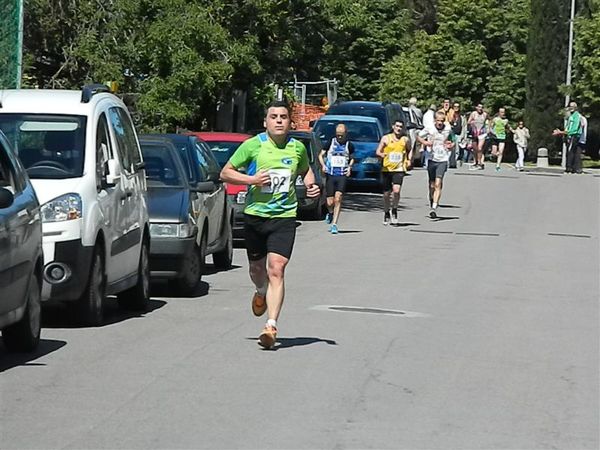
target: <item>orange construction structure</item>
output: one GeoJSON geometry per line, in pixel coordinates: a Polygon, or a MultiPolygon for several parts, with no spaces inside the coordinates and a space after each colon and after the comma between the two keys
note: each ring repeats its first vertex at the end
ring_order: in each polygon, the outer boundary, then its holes
{"type": "Polygon", "coordinates": [[[294,103],[292,107],[292,120],[295,124],[297,130],[311,130],[310,123],[311,121],[316,120],[323,115],[324,115],[328,108],[326,107],[315,105],[300,103],[294,103]]]}

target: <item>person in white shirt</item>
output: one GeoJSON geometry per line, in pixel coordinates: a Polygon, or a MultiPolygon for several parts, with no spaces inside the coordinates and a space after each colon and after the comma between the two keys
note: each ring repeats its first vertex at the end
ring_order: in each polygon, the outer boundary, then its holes
{"type": "Polygon", "coordinates": [[[442,112],[435,113],[435,127],[425,128],[419,133],[418,140],[424,146],[431,148],[431,159],[428,164],[429,186],[429,195],[431,210],[429,215],[433,219],[437,218],[437,210],[441,197],[444,175],[448,168],[448,162],[454,145],[454,137],[450,125],[446,123],[446,115],[442,112]]]}
{"type": "Polygon", "coordinates": [[[519,121],[517,128],[513,130],[513,139],[517,147],[518,157],[517,161],[515,165],[515,169],[519,171],[523,171],[524,167],[524,160],[527,149],[528,143],[529,138],[530,140],[530,134],[528,128],[525,127],[523,121],[519,121]]]}
{"type": "MultiPolygon", "coordinates": [[[[423,129],[431,129],[435,127],[435,116],[437,108],[437,104],[431,104],[429,108],[423,116],[423,129]]],[[[431,157],[431,149],[424,146],[422,146],[422,166],[427,169],[428,165],[428,162],[431,157]]],[[[417,137],[417,141],[419,141],[418,136],[417,137]]]]}

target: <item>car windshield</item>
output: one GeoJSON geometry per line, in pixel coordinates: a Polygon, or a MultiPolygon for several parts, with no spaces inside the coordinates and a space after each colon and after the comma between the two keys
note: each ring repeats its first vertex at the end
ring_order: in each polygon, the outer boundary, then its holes
{"type": "Polygon", "coordinates": [[[370,122],[329,120],[322,118],[315,125],[314,131],[325,147],[326,147],[335,135],[335,128],[339,123],[343,123],[346,125],[348,133],[348,140],[356,142],[379,142],[381,137],[376,123],[370,122]]]}
{"type": "Polygon", "coordinates": [[[365,116],[377,118],[383,126],[387,126],[388,121],[385,107],[377,105],[368,106],[356,104],[343,104],[334,105],[329,108],[328,114],[342,115],[365,116]]]}
{"type": "Polygon", "coordinates": [[[296,135],[292,134],[291,137],[303,143],[306,149],[308,154],[309,160],[312,164],[314,161],[314,156],[318,154],[318,149],[315,148],[314,142],[310,136],[302,135],[296,135]]]}
{"type": "Polygon", "coordinates": [[[221,168],[226,164],[229,159],[241,144],[240,142],[222,141],[205,141],[221,168]]]}
{"type": "Polygon", "coordinates": [[[144,161],[148,187],[152,188],[175,187],[183,187],[184,183],[180,168],[175,161],[176,155],[168,146],[156,143],[147,143],[141,142],[141,148],[144,161]]]}
{"type": "Polygon", "coordinates": [[[83,170],[85,151],[85,138],[86,118],[82,116],[54,115],[26,114],[7,114],[0,114],[0,128],[5,134],[24,165],[30,178],[35,179],[62,179],[79,177],[83,176],[83,170]]]}

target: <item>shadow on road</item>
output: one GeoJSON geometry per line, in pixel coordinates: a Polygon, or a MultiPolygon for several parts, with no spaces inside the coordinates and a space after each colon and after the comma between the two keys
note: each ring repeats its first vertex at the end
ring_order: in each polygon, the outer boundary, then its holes
{"type": "Polygon", "coordinates": [[[417,223],[408,222],[404,223],[390,224],[391,227],[402,228],[408,227],[411,226],[419,226],[421,225],[417,223]]]}
{"type": "MultiPolygon", "coordinates": [[[[88,328],[80,323],[77,317],[72,310],[70,305],[53,304],[44,306],[42,318],[42,328],[88,328]]],[[[167,302],[160,300],[149,300],[147,311],[128,311],[119,308],[115,297],[107,297],[104,312],[104,321],[102,326],[106,326],[132,319],[142,317],[164,306],[167,302]]]]}
{"type": "Polygon", "coordinates": [[[233,264],[231,266],[229,269],[221,270],[216,268],[214,264],[206,264],[205,269],[205,271],[203,275],[213,275],[220,272],[226,272],[241,268],[242,266],[237,265],[233,264]]]}
{"type": "Polygon", "coordinates": [[[446,209],[458,209],[462,208],[461,206],[453,205],[445,205],[439,204],[439,208],[446,209]]]}
{"type": "Polygon", "coordinates": [[[39,346],[34,352],[28,353],[9,353],[4,346],[0,343],[0,373],[15,367],[22,366],[45,366],[45,364],[32,362],[41,357],[58,350],[68,344],[64,341],[51,339],[40,339],[39,346]]]}
{"type": "Polygon", "coordinates": [[[276,346],[273,350],[276,350],[300,346],[304,346],[322,342],[331,345],[337,345],[337,342],[333,340],[317,338],[315,337],[296,337],[292,338],[278,338],[277,340],[278,344],[276,346]]]}
{"type": "Polygon", "coordinates": [[[210,286],[207,282],[201,281],[198,286],[194,293],[186,296],[181,295],[167,282],[159,282],[153,283],[151,292],[153,296],[159,297],[180,298],[189,298],[194,299],[208,295],[210,286]]]}
{"type": "Polygon", "coordinates": [[[338,230],[338,234],[351,234],[362,233],[362,230],[338,230]]]}
{"type": "Polygon", "coordinates": [[[433,222],[439,222],[451,220],[458,220],[461,218],[457,217],[449,217],[439,216],[438,214],[437,218],[433,219],[429,219],[433,222]]]}
{"type": "MultiPolygon", "coordinates": [[[[382,211],[383,205],[382,194],[364,193],[347,193],[342,202],[342,210],[347,211],[360,211],[364,212],[377,211],[382,211]]],[[[397,208],[401,210],[411,209],[402,204],[397,208]]]]}

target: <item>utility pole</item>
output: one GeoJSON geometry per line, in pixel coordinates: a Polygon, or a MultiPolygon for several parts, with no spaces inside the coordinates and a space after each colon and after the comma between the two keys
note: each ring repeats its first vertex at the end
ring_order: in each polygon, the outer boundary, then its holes
{"type": "Polygon", "coordinates": [[[16,75],[15,86],[18,90],[21,86],[22,75],[23,45],[24,14],[24,0],[17,0],[17,33],[16,66],[16,75]]]}
{"type": "MultiPolygon", "coordinates": [[[[567,66],[566,83],[567,93],[565,97],[565,109],[568,107],[571,100],[569,91],[572,83],[572,66],[573,52],[574,30],[574,22],[575,16],[576,0],[571,0],[571,8],[569,26],[569,34],[568,57],[567,66]]],[[[567,147],[566,143],[563,143],[562,160],[561,165],[563,169],[566,169],[566,157],[567,147]]]]}

